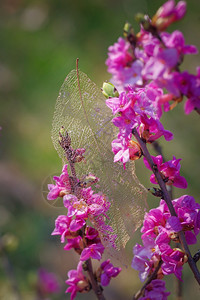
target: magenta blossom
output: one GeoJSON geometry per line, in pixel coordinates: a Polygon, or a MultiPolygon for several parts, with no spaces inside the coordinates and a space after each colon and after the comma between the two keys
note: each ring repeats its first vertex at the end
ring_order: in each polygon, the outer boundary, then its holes
{"type": "Polygon", "coordinates": [[[59,176],[54,176],[53,178],[56,182],[55,186],[54,184],[48,184],[49,194],[48,192],[47,199],[50,200],[54,200],[59,197],[63,197],[65,195],[70,193],[71,191],[71,187],[69,179],[69,177],[67,169],[67,165],[64,165],[63,169],[62,170],[62,174],[59,176]]]}
{"type": "Polygon", "coordinates": [[[143,66],[143,62],[140,60],[135,60],[131,65],[120,69],[119,72],[113,74],[112,81],[115,85],[119,91],[125,90],[126,89],[130,86],[141,86],[143,83],[142,74],[141,74],[143,66]]]}
{"type": "Polygon", "coordinates": [[[124,39],[120,37],[118,40],[118,42],[114,44],[115,45],[109,47],[109,55],[108,53],[109,58],[107,59],[106,63],[108,67],[108,71],[111,73],[113,73],[117,71],[120,67],[126,67],[133,59],[133,58],[130,52],[130,47],[129,43],[124,40],[124,39]]]}
{"type": "Polygon", "coordinates": [[[79,236],[75,237],[67,238],[67,244],[64,246],[64,250],[67,250],[74,249],[76,252],[81,253],[83,247],[82,238],[79,236]]]}
{"type": "Polygon", "coordinates": [[[148,247],[145,247],[138,244],[135,245],[133,249],[133,253],[134,255],[131,266],[136,270],[139,271],[139,277],[142,282],[146,279],[150,272],[152,268],[152,263],[150,260],[153,255],[153,253],[152,249],[154,249],[154,243],[151,239],[151,242],[148,247]]]}
{"type": "Polygon", "coordinates": [[[104,246],[100,243],[96,244],[93,244],[86,248],[84,248],[81,254],[80,260],[82,261],[89,260],[87,259],[91,258],[95,259],[100,260],[104,251],[104,246]]]}
{"type": "Polygon", "coordinates": [[[173,139],[173,134],[169,131],[164,129],[164,128],[161,122],[157,119],[151,118],[153,117],[148,118],[148,116],[144,114],[145,115],[141,116],[141,123],[139,129],[139,133],[142,138],[146,140],[146,142],[151,143],[156,140],[160,138],[162,136],[164,136],[165,140],[169,141],[173,139]]]}
{"type": "MultiPolygon", "coordinates": [[[[163,178],[163,179],[167,185],[173,185],[179,188],[187,188],[187,182],[185,178],[181,176],[180,175],[180,160],[182,159],[176,159],[174,156],[173,159],[167,162],[163,163],[163,160],[161,155],[159,155],[155,157],[153,156],[151,156],[155,165],[156,165],[160,173],[162,174],[163,178]]],[[[157,182],[154,174],[152,174],[150,178],[150,180],[153,184],[157,184],[157,182]]],[[[151,170],[151,168],[149,165],[149,164],[145,157],[144,159],[144,163],[147,168],[151,170]]]]}
{"type": "Polygon", "coordinates": [[[167,300],[167,297],[171,294],[168,292],[166,292],[165,283],[163,280],[155,279],[156,280],[152,280],[150,284],[146,286],[145,290],[145,294],[144,296],[139,299],[141,300],[167,300]]]}
{"type": "Polygon", "coordinates": [[[151,209],[148,213],[145,214],[143,224],[141,231],[143,233],[142,238],[142,239],[147,236],[147,237],[150,236],[155,239],[158,233],[158,226],[160,226],[165,227],[166,223],[166,218],[159,206],[158,208],[151,209]]]}
{"type": "Polygon", "coordinates": [[[63,201],[64,205],[68,210],[68,214],[67,212],[68,217],[71,217],[76,216],[76,218],[83,219],[87,219],[88,217],[88,207],[87,203],[84,200],[80,199],[80,200],[74,195],[70,194],[63,196],[63,201]]]}
{"type": "Polygon", "coordinates": [[[71,293],[71,295],[70,299],[73,300],[76,296],[77,292],[85,292],[90,290],[90,286],[88,281],[86,277],[84,276],[82,266],[82,262],[79,262],[77,268],[77,270],[70,270],[68,273],[68,275],[69,279],[65,281],[69,286],[66,291],[66,293],[71,293]]]}
{"type": "Polygon", "coordinates": [[[98,231],[94,228],[92,227],[88,227],[87,225],[85,232],[85,237],[89,240],[95,240],[99,235],[98,231]]]}
{"type": "Polygon", "coordinates": [[[166,244],[162,244],[162,245],[160,248],[160,249],[162,253],[162,259],[163,263],[161,267],[162,271],[164,275],[174,274],[179,280],[183,280],[181,278],[183,265],[186,261],[187,263],[187,257],[183,251],[181,249],[177,248],[171,249],[171,247],[170,246],[166,244]]]}
{"type": "Polygon", "coordinates": [[[197,54],[198,52],[197,48],[193,45],[185,45],[185,42],[183,34],[179,31],[177,30],[172,33],[171,34],[166,32],[162,33],[161,36],[166,46],[170,48],[176,48],[180,57],[186,54],[197,54]]]}
{"type": "Polygon", "coordinates": [[[178,61],[178,53],[176,49],[175,48],[171,49],[165,49],[163,50],[159,45],[155,47],[153,56],[149,58],[142,71],[142,74],[145,79],[158,80],[158,83],[163,77],[164,73],[168,72],[177,65],[178,61]]]}
{"type": "Polygon", "coordinates": [[[112,277],[115,278],[113,277],[119,276],[117,275],[121,272],[121,268],[115,267],[111,264],[109,259],[105,261],[101,264],[101,282],[102,286],[107,286],[109,284],[112,277]]]}
{"type": "Polygon", "coordinates": [[[115,155],[114,158],[114,162],[121,161],[125,166],[125,163],[129,161],[130,157],[130,154],[129,141],[124,139],[114,139],[112,143],[112,150],[115,155]]]}
{"type": "Polygon", "coordinates": [[[46,269],[40,268],[38,272],[38,286],[41,291],[42,294],[48,294],[59,293],[61,289],[60,285],[56,276],[54,273],[50,273],[45,270],[46,269]]]}
{"type": "Polygon", "coordinates": [[[80,229],[85,223],[85,221],[80,219],[76,220],[64,215],[59,215],[55,222],[55,228],[53,232],[52,231],[52,235],[61,235],[61,243],[64,243],[66,237],[70,238],[72,236],[76,236],[76,231],[80,229]]]}

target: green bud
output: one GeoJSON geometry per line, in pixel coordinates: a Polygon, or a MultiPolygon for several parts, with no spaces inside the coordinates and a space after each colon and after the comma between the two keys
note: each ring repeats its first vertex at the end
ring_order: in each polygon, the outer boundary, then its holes
{"type": "Polygon", "coordinates": [[[59,139],[58,137],[59,142],[62,142],[63,138],[63,137],[65,134],[65,128],[63,126],[60,128],[59,135],[59,139]]]}
{"type": "Polygon", "coordinates": [[[132,25],[130,23],[126,22],[124,26],[124,30],[123,28],[124,32],[124,36],[127,38],[129,35],[133,35],[134,37],[134,31],[132,25]]]}
{"type": "Polygon", "coordinates": [[[135,20],[139,23],[142,23],[144,20],[145,15],[141,13],[137,13],[135,16],[135,20]]]}
{"type": "Polygon", "coordinates": [[[62,126],[60,130],[60,134],[63,135],[65,135],[65,128],[62,126]]]}
{"type": "Polygon", "coordinates": [[[158,188],[152,187],[153,188],[148,188],[148,191],[153,195],[160,198],[163,198],[163,194],[162,190],[158,188]]]}
{"type": "Polygon", "coordinates": [[[148,31],[149,31],[149,29],[151,26],[151,21],[149,17],[147,16],[149,15],[145,15],[141,13],[137,13],[139,14],[136,14],[135,18],[136,22],[140,23],[142,24],[144,29],[148,31]]]}
{"type": "Polygon", "coordinates": [[[119,94],[117,90],[113,84],[109,82],[105,82],[103,83],[102,92],[103,94],[106,98],[119,97],[119,94]]]}

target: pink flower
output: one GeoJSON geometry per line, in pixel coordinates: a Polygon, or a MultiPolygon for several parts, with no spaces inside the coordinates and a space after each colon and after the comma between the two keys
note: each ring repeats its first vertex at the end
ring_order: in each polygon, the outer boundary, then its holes
{"type": "Polygon", "coordinates": [[[93,244],[86,248],[84,248],[81,254],[80,260],[82,261],[89,260],[87,259],[91,258],[95,259],[100,260],[104,251],[104,246],[100,243],[96,244],[93,244]]]}
{"type": "Polygon", "coordinates": [[[46,269],[40,268],[38,272],[38,286],[41,291],[42,294],[48,294],[59,293],[61,289],[60,285],[56,276],[54,273],[50,273],[45,270],[46,269]]]}
{"type": "Polygon", "coordinates": [[[160,247],[160,249],[162,253],[162,257],[163,263],[161,267],[162,271],[164,275],[175,274],[176,278],[177,277],[180,281],[181,279],[183,264],[187,261],[186,258],[185,253],[180,249],[176,248],[172,249],[171,248],[169,245],[163,244],[160,247]]]}
{"type": "Polygon", "coordinates": [[[182,229],[181,223],[178,217],[174,216],[170,216],[172,217],[169,217],[167,221],[166,227],[169,231],[171,229],[172,231],[177,232],[181,231],[182,229]]]}
{"type": "Polygon", "coordinates": [[[126,144],[125,139],[114,139],[112,143],[112,150],[115,155],[114,158],[114,162],[121,161],[125,166],[125,163],[129,161],[130,157],[130,151],[128,142],[128,140],[126,144]]]}
{"type": "Polygon", "coordinates": [[[88,217],[88,206],[86,202],[82,199],[79,200],[75,195],[70,194],[63,196],[63,201],[64,205],[68,210],[68,217],[72,217],[74,216],[78,219],[87,219],[88,217]]]}
{"type": "Polygon", "coordinates": [[[89,291],[90,289],[89,283],[86,277],[84,276],[82,266],[82,262],[79,262],[77,268],[77,270],[70,270],[68,273],[68,275],[69,279],[65,281],[69,286],[66,291],[66,293],[71,293],[71,295],[70,299],[73,300],[76,296],[77,292],[89,291]]]}
{"type": "Polygon", "coordinates": [[[117,275],[121,272],[121,268],[114,267],[110,261],[109,259],[105,261],[101,264],[101,282],[102,286],[107,286],[109,284],[112,277],[115,278],[113,277],[119,276],[117,275]]]}
{"type": "Polygon", "coordinates": [[[61,243],[64,243],[65,239],[65,236],[70,235],[69,226],[70,228],[71,218],[68,217],[64,215],[60,215],[55,221],[55,228],[53,232],[52,231],[52,235],[61,235],[61,243]]]}
{"type": "Polygon", "coordinates": [[[148,213],[145,214],[143,223],[143,227],[141,229],[142,234],[143,232],[142,239],[148,237],[148,236],[154,238],[158,235],[158,227],[160,226],[165,227],[166,223],[166,219],[165,214],[164,215],[162,211],[159,206],[158,208],[151,209],[148,213]]]}
{"type": "Polygon", "coordinates": [[[145,79],[158,80],[158,81],[162,80],[164,73],[169,72],[172,68],[176,66],[178,62],[178,53],[176,49],[174,48],[163,49],[159,46],[155,46],[154,52],[153,56],[149,58],[142,71],[142,75],[143,75],[145,79]]]}
{"type": "Polygon", "coordinates": [[[73,219],[72,221],[72,218],[64,215],[59,215],[55,222],[55,228],[53,232],[52,231],[52,235],[61,235],[61,243],[64,243],[65,239],[65,237],[69,237],[74,236],[76,231],[83,227],[83,226],[85,223],[85,221],[80,219],[73,219]]]}
{"type": "Polygon", "coordinates": [[[106,61],[106,65],[108,66],[108,72],[112,74],[113,76],[112,80],[111,80],[113,84],[115,84],[118,89],[123,90],[123,84],[125,83],[127,84],[133,81],[136,82],[141,82],[140,73],[141,73],[142,63],[139,61],[135,63],[133,63],[132,67],[130,67],[133,61],[133,55],[131,52],[131,45],[122,38],[119,38],[117,43],[116,43],[112,46],[109,47],[108,58],[106,61]]]}
{"type": "Polygon", "coordinates": [[[121,91],[126,89],[130,86],[140,86],[143,84],[142,73],[143,63],[140,59],[136,60],[130,65],[120,69],[119,72],[115,73],[112,78],[112,82],[114,83],[117,88],[117,89],[121,91]]]}
{"type": "Polygon", "coordinates": [[[185,45],[185,42],[183,34],[180,31],[176,30],[170,34],[166,32],[162,33],[161,36],[166,46],[170,48],[174,48],[177,50],[180,57],[186,54],[197,54],[198,52],[197,48],[195,46],[191,45],[185,45]]]}
{"type": "Polygon", "coordinates": [[[82,243],[81,245],[82,239],[80,236],[76,236],[78,237],[67,238],[67,243],[64,247],[64,250],[68,250],[67,251],[71,249],[74,249],[76,252],[81,253],[82,249],[82,243]]]}
{"type": "Polygon", "coordinates": [[[152,262],[150,262],[150,260],[153,255],[152,247],[153,249],[155,245],[152,239],[149,239],[150,242],[148,246],[145,247],[138,244],[135,245],[133,249],[133,253],[134,255],[131,266],[132,266],[132,268],[138,271],[139,271],[139,277],[142,282],[146,279],[150,272],[153,266],[152,267],[152,262]]]}
{"type": "Polygon", "coordinates": [[[122,67],[126,67],[133,59],[133,58],[130,52],[130,44],[120,37],[118,40],[118,42],[108,48],[109,52],[108,55],[108,59],[106,60],[106,64],[108,67],[108,72],[113,73],[111,74],[118,72],[118,70],[122,67]]]}
{"type": "MultiPolygon", "coordinates": [[[[155,165],[157,165],[158,170],[159,170],[163,177],[163,179],[167,185],[173,185],[179,188],[187,188],[187,182],[185,178],[181,176],[180,175],[180,160],[182,159],[176,159],[174,156],[172,160],[164,163],[162,161],[162,156],[160,155],[156,156],[158,157],[151,156],[155,165]]],[[[154,174],[152,174],[150,178],[150,180],[153,184],[157,184],[157,182],[154,174]]],[[[147,168],[151,170],[151,168],[148,163],[145,157],[144,159],[144,163],[147,168]]]]}
{"type": "Polygon", "coordinates": [[[119,112],[120,110],[121,112],[123,111],[128,107],[131,105],[131,98],[129,98],[126,92],[121,92],[123,93],[120,93],[119,97],[109,98],[106,101],[106,105],[111,109],[113,114],[115,114],[119,112]]]}
{"type": "Polygon", "coordinates": [[[145,291],[145,293],[144,297],[141,297],[140,300],[167,300],[167,298],[170,294],[170,293],[165,291],[165,282],[161,280],[157,279],[153,280],[152,280],[150,284],[146,286],[145,291]]]}
{"type": "Polygon", "coordinates": [[[53,178],[55,182],[56,180],[56,185],[52,184],[48,184],[48,188],[50,192],[48,193],[47,198],[49,200],[54,200],[59,197],[63,197],[65,195],[70,193],[71,191],[71,187],[69,179],[69,176],[67,170],[67,165],[64,165],[62,172],[63,173],[59,176],[54,176],[53,178]]]}
{"type": "Polygon", "coordinates": [[[99,235],[98,231],[92,227],[88,227],[87,225],[86,230],[85,237],[89,240],[95,240],[99,235]]]}
{"type": "Polygon", "coordinates": [[[147,115],[143,114],[145,115],[141,116],[141,123],[139,129],[139,133],[140,135],[146,142],[151,143],[156,140],[160,138],[162,135],[168,141],[172,140],[173,138],[173,134],[169,131],[164,129],[164,128],[161,122],[157,119],[155,119],[151,117],[149,118],[147,115]]]}

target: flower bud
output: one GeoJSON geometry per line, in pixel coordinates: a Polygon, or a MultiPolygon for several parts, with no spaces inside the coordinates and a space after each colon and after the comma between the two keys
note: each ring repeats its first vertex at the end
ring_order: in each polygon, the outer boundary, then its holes
{"type": "Polygon", "coordinates": [[[186,2],[184,1],[179,1],[177,5],[176,5],[174,0],[169,0],[162,6],[161,6],[153,17],[152,20],[152,25],[156,27],[159,31],[163,31],[171,24],[183,18],[186,12],[186,2]]]}
{"type": "Polygon", "coordinates": [[[90,291],[91,287],[89,282],[86,280],[80,280],[77,284],[77,286],[79,290],[80,293],[82,293],[90,291]]]}
{"type": "Polygon", "coordinates": [[[140,145],[136,142],[132,140],[130,140],[128,144],[129,152],[129,156],[130,160],[135,160],[139,159],[142,155],[142,151],[140,145]]]}
{"type": "Polygon", "coordinates": [[[145,15],[141,13],[137,13],[139,14],[136,14],[135,18],[138,23],[142,24],[143,28],[148,31],[150,30],[151,26],[151,21],[148,15],[145,15]]]}
{"type": "Polygon", "coordinates": [[[152,187],[153,188],[149,188],[148,191],[153,195],[157,197],[163,198],[163,194],[162,190],[158,188],[152,187]]]}
{"type": "Polygon", "coordinates": [[[102,91],[103,95],[107,98],[119,97],[119,94],[117,90],[113,84],[109,82],[104,82],[103,84],[102,91]]]}
{"type": "Polygon", "coordinates": [[[91,186],[93,184],[98,182],[99,181],[99,177],[98,179],[94,174],[90,173],[85,176],[83,178],[79,183],[79,186],[83,187],[81,188],[86,188],[91,186]]]}
{"type": "Polygon", "coordinates": [[[124,32],[124,36],[127,37],[130,35],[134,35],[134,33],[132,25],[130,23],[126,22],[124,26],[124,30],[123,28],[124,32]]]}

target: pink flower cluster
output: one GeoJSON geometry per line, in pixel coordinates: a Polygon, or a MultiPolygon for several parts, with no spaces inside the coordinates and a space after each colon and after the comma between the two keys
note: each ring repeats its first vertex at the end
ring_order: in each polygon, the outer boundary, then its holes
{"type": "MultiPolygon", "coordinates": [[[[186,44],[183,34],[177,30],[171,33],[165,32],[169,25],[183,18],[187,9],[185,1],[179,1],[176,5],[174,0],[169,0],[161,7],[151,19],[146,15],[141,18],[139,33],[135,35],[129,25],[124,39],[119,38],[117,43],[109,47],[108,58],[106,62],[109,71],[112,75],[111,83],[103,84],[103,94],[107,97],[106,104],[111,110],[114,117],[112,122],[118,129],[118,134],[112,143],[112,150],[114,154],[114,162],[121,162],[125,166],[129,160],[137,160],[144,154],[144,165],[154,172],[150,178],[151,183],[182,188],[187,189],[187,181],[180,173],[180,160],[173,155],[173,159],[165,162],[162,156],[150,156],[146,147],[146,143],[153,143],[163,136],[167,142],[173,139],[173,134],[165,129],[161,121],[162,114],[174,108],[186,96],[185,113],[189,114],[192,110],[200,111],[200,66],[197,70],[197,75],[191,74],[186,71],[179,71],[185,55],[198,53],[195,46],[186,44]],[[161,180],[156,174],[161,174],[161,180]]],[[[65,165],[60,176],[54,176],[55,184],[49,184],[48,200],[54,200],[59,197],[63,197],[63,205],[67,209],[66,214],[58,216],[55,222],[55,228],[51,235],[59,235],[65,250],[73,249],[81,256],[76,270],[69,271],[66,282],[69,286],[65,292],[71,293],[71,300],[75,298],[77,292],[88,292],[93,286],[94,281],[97,285],[107,286],[112,278],[116,277],[122,270],[113,266],[109,259],[104,261],[97,270],[87,277],[86,272],[91,259],[101,260],[105,249],[103,243],[103,239],[109,241],[111,246],[115,247],[116,236],[111,227],[106,224],[110,203],[104,194],[94,192],[90,186],[99,180],[95,175],[91,174],[86,175],[80,180],[68,174],[67,165],[65,165]],[[95,280],[90,280],[93,274],[95,280]]],[[[182,267],[190,257],[178,246],[180,230],[185,237],[187,244],[196,244],[198,234],[200,230],[200,206],[192,196],[185,195],[172,201],[174,212],[169,209],[164,199],[168,200],[164,188],[158,189],[154,188],[158,196],[162,197],[159,206],[146,213],[141,231],[143,245],[136,244],[133,250],[134,256],[131,267],[139,271],[139,276],[142,281],[153,274],[154,278],[145,288],[141,300],[154,299],[166,300],[169,294],[165,289],[165,283],[161,280],[165,275],[174,274],[181,281],[182,267]],[[158,274],[154,275],[155,269],[158,274]]],[[[65,152],[72,171],[72,165],[83,160],[84,149],[72,149],[69,134],[63,135],[64,129],[62,126],[59,143],[65,152]]]]}
{"type": "Polygon", "coordinates": [[[161,93],[157,95],[156,101],[159,106],[163,106],[166,112],[170,109],[169,101],[173,101],[176,103],[181,102],[184,95],[187,99],[185,106],[185,113],[189,114],[192,110],[200,108],[200,96],[199,73],[199,67],[196,76],[185,71],[181,72],[179,67],[183,60],[185,55],[198,53],[196,46],[185,44],[184,36],[181,32],[177,30],[171,33],[163,31],[172,23],[180,19],[185,15],[186,9],[186,2],[180,1],[176,6],[174,0],[169,0],[160,8],[152,19],[145,19],[141,23],[141,27],[140,32],[136,35],[129,33],[127,39],[119,38],[117,43],[109,47],[108,58],[106,62],[109,71],[112,75],[111,81],[120,92],[126,91],[131,87],[138,90],[152,83],[155,89],[166,89],[168,92],[164,95],[161,93]]]}
{"type": "Polygon", "coordinates": [[[134,255],[132,263],[132,267],[140,272],[140,277],[141,281],[144,281],[148,275],[152,273],[160,260],[162,260],[161,271],[158,275],[160,279],[165,275],[174,273],[181,281],[181,276],[183,264],[187,261],[187,257],[183,251],[175,246],[172,249],[171,244],[179,242],[178,236],[178,232],[182,230],[185,234],[186,240],[188,244],[195,244],[197,241],[196,237],[200,230],[200,205],[196,202],[192,196],[185,195],[172,201],[174,207],[177,215],[177,217],[171,215],[167,206],[164,200],[161,200],[159,208],[151,209],[145,216],[142,229],[141,228],[143,245],[136,244],[133,251],[134,255]]]}
{"type": "MultiPolygon", "coordinates": [[[[76,293],[90,290],[90,282],[84,275],[82,271],[82,262],[92,259],[101,260],[104,249],[100,236],[108,237],[111,246],[115,247],[115,243],[116,235],[112,234],[113,229],[104,222],[107,217],[107,212],[110,206],[110,203],[105,195],[101,193],[94,193],[91,187],[83,188],[81,187],[87,185],[80,181],[77,184],[78,189],[77,196],[72,192],[70,177],[67,170],[67,165],[64,165],[61,176],[54,176],[55,184],[48,185],[49,189],[48,200],[53,200],[59,197],[63,197],[63,203],[65,208],[67,208],[67,215],[59,215],[55,222],[55,228],[51,235],[61,235],[61,243],[67,242],[63,249],[67,250],[74,249],[80,256],[80,261],[77,270],[72,270],[68,273],[69,279],[65,282],[70,285],[66,292],[71,292],[71,299],[74,299],[76,293]],[[87,220],[89,220],[97,229],[87,225],[87,220]]],[[[122,269],[118,268],[115,268],[107,261],[101,265],[102,272],[100,282],[104,285],[108,285],[110,281],[111,277],[116,277],[122,269]]],[[[97,179],[94,175],[90,174],[89,178],[92,178],[93,182],[97,182],[97,179]]]]}
{"type": "MultiPolygon", "coordinates": [[[[114,45],[109,47],[107,63],[108,71],[112,74],[111,87],[107,91],[113,90],[113,95],[103,90],[103,94],[107,97],[106,104],[111,110],[114,116],[112,122],[118,129],[118,134],[112,143],[112,150],[114,154],[114,162],[120,161],[124,166],[130,160],[136,160],[143,155],[142,144],[153,143],[163,136],[168,142],[173,138],[173,134],[164,128],[161,122],[162,114],[174,108],[186,96],[185,113],[188,114],[193,110],[200,112],[200,67],[197,68],[197,76],[188,72],[179,70],[185,55],[198,53],[196,46],[186,44],[183,34],[177,30],[171,33],[165,31],[169,25],[183,18],[186,12],[186,2],[180,1],[176,4],[174,0],[169,0],[161,7],[151,19],[147,16],[142,16],[140,20],[140,31],[136,35],[129,24],[125,25],[125,38],[120,37],[114,45]],[[140,148],[139,139],[134,141],[137,132],[142,141],[140,148]],[[115,92],[117,87],[119,93],[115,92]],[[116,87],[114,91],[113,85],[116,87]]],[[[160,279],[169,274],[175,274],[181,280],[182,269],[188,258],[184,251],[177,246],[179,239],[179,232],[183,231],[188,245],[197,243],[196,237],[200,229],[200,205],[196,203],[193,197],[186,195],[172,201],[177,216],[171,216],[165,200],[161,200],[159,207],[151,210],[145,216],[143,226],[141,230],[143,245],[136,244],[133,250],[134,256],[131,267],[139,271],[140,280],[143,281],[154,272],[157,266],[162,262],[161,266],[157,274],[157,279],[152,282],[145,290],[143,299],[167,299],[169,293],[165,292],[165,284],[160,279]]],[[[155,168],[160,174],[165,185],[187,189],[187,180],[180,175],[180,159],[174,159],[164,162],[162,155],[151,156],[155,168]]],[[[158,184],[155,174],[153,173],[150,178],[151,183],[158,184]]],[[[144,163],[146,167],[154,172],[148,161],[144,156],[144,163]]],[[[163,195],[161,189],[157,195],[163,195]]],[[[108,84],[103,86],[106,90],[108,84]]]]}
{"type": "MultiPolygon", "coordinates": [[[[183,60],[184,55],[198,53],[197,48],[192,45],[186,45],[183,34],[177,30],[171,33],[162,31],[172,23],[182,18],[186,11],[186,5],[184,1],[180,1],[176,6],[174,0],[168,0],[158,11],[152,19],[145,19],[141,24],[141,30],[136,36],[130,31],[127,36],[126,40],[121,37],[115,45],[109,47],[108,58],[106,62],[109,71],[112,75],[111,81],[120,92],[119,96],[109,97],[106,102],[107,106],[112,110],[112,113],[117,115],[113,120],[113,124],[120,129],[117,137],[112,144],[112,150],[115,154],[114,161],[120,161],[125,165],[131,156],[132,129],[136,128],[142,139],[149,143],[151,143],[163,136],[168,141],[173,138],[173,134],[164,128],[160,120],[163,112],[171,109],[186,96],[185,111],[187,114],[196,109],[200,109],[200,68],[197,69],[197,75],[190,74],[186,71],[180,72],[179,67],[183,60]],[[170,100],[174,103],[170,107],[170,100]]],[[[137,159],[137,157],[132,157],[132,159],[137,159]]]]}

